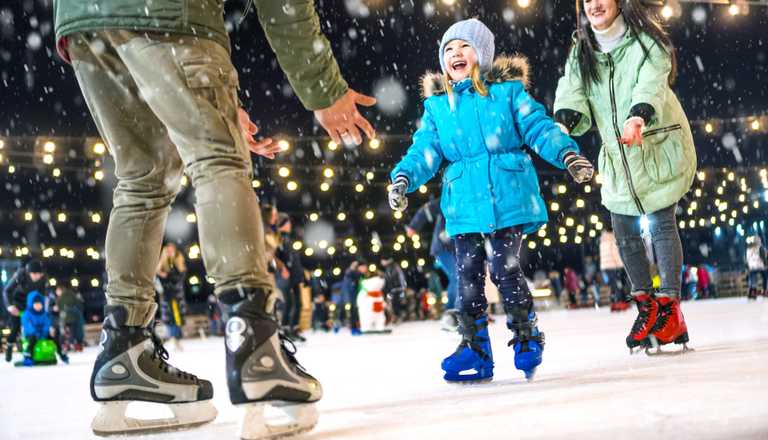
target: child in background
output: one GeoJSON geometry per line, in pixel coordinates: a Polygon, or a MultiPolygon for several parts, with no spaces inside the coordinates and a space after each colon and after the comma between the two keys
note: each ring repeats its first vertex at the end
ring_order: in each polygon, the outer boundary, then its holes
{"type": "Polygon", "coordinates": [[[426,75],[424,81],[424,116],[407,153],[391,173],[390,206],[403,211],[407,206],[406,194],[414,191],[429,180],[447,163],[442,180],[441,208],[446,220],[446,232],[454,239],[459,283],[457,303],[462,341],[454,352],[443,361],[444,379],[451,382],[492,380],[494,366],[488,332],[487,301],[484,294],[486,262],[490,262],[492,279],[501,294],[515,353],[515,365],[530,379],[542,359],[543,337],[537,326],[532,297],[519,264],[519,253],[523,235],[533,233],[546,223],[548,218],[533,162],[524,145],[554,166],[567,169],[579,183],[592,178],[593,166],[580,155],[578,145],[558,128],[542,106],[527,93],[529,64],[524,57],[501,57],[494,62],[494,36],[484,24],[475,18],[454,23],[443,36],[439,50],[439,59],[443,74],[426,75]]]}
{"type": "Polygon", "coordinates": [[[52,326],[52,320],[47,311],[45,305],[45,297],[37,291],[31,291],[27,298],[27,306],[21,318],[23,334],[27,341],[27,350],[24,354],[23,366],[34,366],[33,354],[36,343],[43,339],[52,339],[56,345],[58,355],[64,363],[69,363],[69,359],[67,355],[61,351],[61,346],[54,337],[54,330],[52,326]]]}

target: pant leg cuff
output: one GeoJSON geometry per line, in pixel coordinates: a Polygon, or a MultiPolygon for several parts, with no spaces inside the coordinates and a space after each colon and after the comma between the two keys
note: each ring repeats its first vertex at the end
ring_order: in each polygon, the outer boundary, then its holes
{"type": "Polygon", "coordinates": [[[108,301],[108,305],[118,305],[124,307],[127,312],[127,317],[124,325],[129,326],[133,326],[148,327],[154,318],[157,311],[158,306],[156,302],[140,303],[135,303],[112,300],[108,301]]]}

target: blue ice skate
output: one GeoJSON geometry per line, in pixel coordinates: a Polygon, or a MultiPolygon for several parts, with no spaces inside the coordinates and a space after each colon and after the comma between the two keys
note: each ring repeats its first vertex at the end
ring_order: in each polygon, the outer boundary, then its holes
{"type": "Polygon", "coordinates": [[[486,382],[492,380],[494,364],[489,336],[487,327],[488,323],[486,315],[474,320],[471,316],[462,314],[459,318],[459,331],[462,335],[462,340],[454,353],[443,360],[441,367],[444,371],[444,381],[458,383],[486,382]]]}
{"type": "Polygon", "coordinates": [[[528,315],[528,322],[514,323],[509,325],[514,333],[513,339],[509,341],[508,346],[513,346],[515,354],[515,367],[524,372],[525,376],[528,381],[532,381],[535,375],[536,370],[542,361],[542,355],[544,347],[544,334],[539,331],[536,325],[537,318],[534,311],[528,315]]]}

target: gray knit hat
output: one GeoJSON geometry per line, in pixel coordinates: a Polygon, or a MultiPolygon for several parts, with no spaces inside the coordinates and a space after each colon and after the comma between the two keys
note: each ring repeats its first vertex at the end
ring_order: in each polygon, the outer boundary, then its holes
{"type": "Polygon", "coordinates": [[[450,27],[445,33],[442,38],[439,50],[439,58],[442,71],[446,73],[446,68],[444,60],[444,51],[447,44],[453,40],[459,39],[468,42],[477,54],[479,66],[481,71],[487,71],[492,65],[495,53],[494,36],[487,26],[477,19],[473,18],[457,22],[450,27]]]}

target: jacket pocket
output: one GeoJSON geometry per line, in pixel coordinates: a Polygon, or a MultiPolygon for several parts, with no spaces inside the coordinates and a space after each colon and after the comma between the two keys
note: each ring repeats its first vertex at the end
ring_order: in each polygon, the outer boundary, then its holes
{"type": "Polygon", "coordinates": [[[494,203],[500,212],[507,215],[524,210],[528,200],[533,193],[538,194],[538,190],[534,188],[539,182],[535,173],[528,173],[534,169],[528,164],[528,157],[522,154],[512,154],[508,153],[496,156],[495,170],[490,171],[496,176],[492,176],[494,203]]]}
{"type": "Polygon", "coordinates": [[[187,87],[187,92],[191,98],[184,101],[189,107],[187,114],[196,115],[199,125],[195,128],[200,135],[212,140],[208,146],[223,154],[236,154],[242,157],[249,157],[248,146],[241,130],[238,115],[238,110],[240,106],[237,93],[238,83],[237,71],[228,60],[222,60],[218,53],[208,57],[199,53],[192,57],[180,61],[180,65],[187,87]]]}
{"type": "Polygon", "coordinates": [[[505,170],[511,171],[520,172],[524,171],[523,157],[517,157],[513,155],[509,154],[503,154],[498,156],[498,167],[505,170]]]}
{"type": "Polygon", "coordinates": [[[200,62],[190,61],[181,65],[188,87],[195,89],[200,88],[237,86],[238,82],[238,76],[236,70],[228,65],[219,66],[211,60],[200,60],[200,62]]]}
{"type": "Polygon", "coordinates": [[[643,135],[642,155],[644,168],[651,180],[657,183],[664,183],[676,178],[689,168],[681,139],[681,124],[674,125],[646,131],[643,135]]]}
{"type": "Polygon", "coordinates": [[[446,169],[443,176],[443,187],[441,204],[441,208],[446,219],[453,219],[457,218],[459,210],[462,204],[462,197],[461,193],[462,179],[464,172],[464,165],[460,162],[456,162],[449,165],[446,169]]]}

